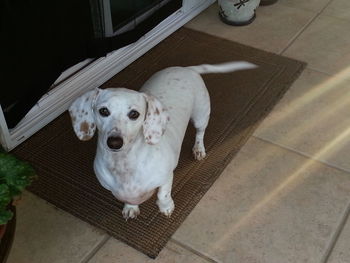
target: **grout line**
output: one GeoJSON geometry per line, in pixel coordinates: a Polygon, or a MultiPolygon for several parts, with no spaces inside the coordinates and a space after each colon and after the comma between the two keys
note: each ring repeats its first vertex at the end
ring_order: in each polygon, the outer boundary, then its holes
{"type": "MultiPolygon", "coordinates": [[[[336,228],[327,245],[326,244],[326,249],[323,256],[322,257],[320,263],[327,263],[332,253],[347,222],[350,216],[350,203],[348,203],[347,207],[346,207],[336,228]]],[[[256,136],[253,135],[254,138],[287,150],[297,154],[303,157],[305,157],[322,164],[332,168],[343,172],[350,173],[350,171],[340,168],[326,162],[315,159],[313,157],[301,152],[297,151],[293,149],[279,144],[263,138],[256,136]]]]}
{"type": "Polygon", "coordinates": [[[349,218],[350,210],[350,203],[349,203],[344,212],[338,225],[328,244],[325,252],[322,258],[321,263],[327,263],[338,241],[343,229],[349,218]]]}
{"type": "Polygon", "coordinates": [[[294,35],[283,49],[276,54],[280,55],[283,55],[284,53],[296,40],[309,26],[319,15],[319,13],[316,13],[314,17],[309,20],[309,22],[308,22],[294,35]]]}
{"type": "Polygon", "coordinates": [[[339,171],[344,172],[349,174],[350,172],[350,170],[345,169],[337,166],[333,164],[326,161],[321,160],[317,159],[312,156],[308,154],[297,150],[282,144],[277,143],[270,140],[256,135],[253,135],[251,136],[262,141],[266,143],[272,144],[276,146],[292,152],[301,156],[312,160],[316,162],[329,167],[335,169],[339,171]]]}
{"type": "Polygon", "coordinates": [[[107,241],[112,237],[107,234],[106,235],[92,250],[85,256],[84,257],[80,262],[81,263],[88,263],[96,254],[107,242],[107,241]]]}
{"type": "Polygon", "coordinates": [[[312,67],[306,66],[305,70],[306,69],[311,70],[322,74],[326,75],[330,77],[334,76],[334,74],[332,73],[322,71],[318,69],[312,67]]]}
{"type": "Polygon", "coordinates": [[[316,14],[313,18],[311,18],[309,22],[303,27],[301,29],[297,34],[293,37],[292,38],[286,46],[286,47],[281,50],[278,54],[281,55],[290,47],[303,32],[309,27],[311,23],[313,23],[326,8],[330,5],[333,0],[329,0],[329,2],[318,12],[316,14]]]}
{"type": "Polygon", "coordinates": [[[211,263],[217,263],[219,262],[206,255],[196,250],[191,247],[180,242],[173,238],[171,238],[170,241],[183,248],[198,256],[207,261],[211,263]]]}

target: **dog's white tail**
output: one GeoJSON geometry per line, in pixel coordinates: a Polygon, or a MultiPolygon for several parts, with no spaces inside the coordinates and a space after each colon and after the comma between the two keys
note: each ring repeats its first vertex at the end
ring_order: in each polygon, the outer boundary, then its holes
{"type": "Polygon", "coordinates": [[[230,62],[219,64],[214,65],[206,64],[195,66],[190,66],[186,68],[193,70],[199,74],[216,73],[226,73],[235,71],[240,70],[258,68],[256,67],[259,67],[254,64],[244,61],[238,61],[234,62],[230,62]]]}

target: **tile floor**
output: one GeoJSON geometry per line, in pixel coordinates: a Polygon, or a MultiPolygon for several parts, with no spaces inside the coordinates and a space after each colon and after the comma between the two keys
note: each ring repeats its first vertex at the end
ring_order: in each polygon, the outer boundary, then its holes
{"type": "MultiPolygon", "coordinates": [[[[189,23],[188,27],[273,52],[308,62],[308,67],[227,168],[172,238],[155,262],[214,262],[245,263],[324,262],[333,263],[350,262],[350,221],[348,217],[350,208],[350,35],[350,5],[348,0],[280,0],[274,5],[257,8],[257,18],[252,25],[244,27],[233,27],[223,24],[218,18],[215,4],[189,23]]],[[[89,225],[64,212],[57,209],[29,193],[25,194],[18,208],[18,227],[9,263],[39,263],[78,262],[101,263],[124,262],[154,262],[142,254],[89,225]],[[34,214],[31,207],[37,208],[34,214]]]]}

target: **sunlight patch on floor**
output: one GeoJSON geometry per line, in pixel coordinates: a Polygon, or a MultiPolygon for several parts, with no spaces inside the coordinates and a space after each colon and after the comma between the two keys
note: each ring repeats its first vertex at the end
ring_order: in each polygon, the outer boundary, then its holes
{"type": "MultiPolygon", "coordinates": [[[[296,170],[283,181],[278,184],[271,192],[250,208],[250,211],[229,227],[225,235],[215,243],[214,247],[218,248],[243,227],[255,216],[263,209],[268,209],[268,206],[272,201],[276,203],[281,197],[286,195],[291,192],[306,179],[306,171],[316,162],[313,160],[320,160],[335,154],[350,137],[350,127],[343,127],[338,134],[331,140],[326,142],[322,147],[313,157],[313,159],[309,159],[303,163],[303,165],[296,170]]],[[[274,125],[279,122],[285,121],[285,118],[292,114],[303,109],[308,104],[322,96],[328,96],[332,91],[350,80],[350,67],[333,77],[317,86],[310,91],[288,105],[288,109],[284,109],[284,114],[273,120],[272,124],[267,127],[269,129],[274,125]]],[[[317,116],[313,116],[312,120],[306,120],[303,127],[296,127],[289,131],[285,139],[287,141],[295,141],[304,136],[304,134],[308,129],[312,129],[317,123],[333,117],[339,111],[350,105],[350,94],[344,94],[340,97],[331,105],[332,110],[326,109],[320,109],[317,116]]],[[[256,155],[261,165],[265,165],[273,160],[278,149],[274,150],[267,152],[257,152],[256,155]]],[[[247,163],[244,168],[245,174],[253,173],[258,174],[263,167],[253,166],[247,163]]]]}

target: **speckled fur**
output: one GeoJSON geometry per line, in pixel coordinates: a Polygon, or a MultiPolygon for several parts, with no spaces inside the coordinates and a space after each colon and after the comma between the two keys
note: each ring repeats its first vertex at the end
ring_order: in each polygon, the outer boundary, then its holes
{"type": "Polygon", "coordinates": [[[116,198],[124,203],[123,216],[127,219],[136,217],[140,212],[138,205],[150,198],[157,189],[157,204],[161,212],[169,217],[175,208],[171,195],[173,176],[173,171],[177,166],[183,138],[189,121],[191,119],[197,131],[193,151],[195,159],[200,160],[206,156],[203,140],[205,130],[209,121],[210,109],[209,95],[200,74],[211,73],[220,73],[252,68],[255,66],[246,62],[233,62],[219,65],[204,65],[188,67],[175,67],[167,68],[153,75],[143,86],[139,92],[122,88],[96,89],[88,92],[75,100],[69,109],[75,133],[80,140],[89,140],[94,134],[97,127],[98,133],[98,140],[94,168],[97,177],[102,186],[111,191],[116,198]],[[117,136],[123,138],[123,146],[117,150],[112,150],[108,147],[107,140],[108,136],[117,136]],[[132,109],[138,111],[140,115],[135,121],[128,118],[128,112],[132,109]],[[110,113],[109,117],[104,117],[99,114],[100,107],[107,107],[110,113]]]}

